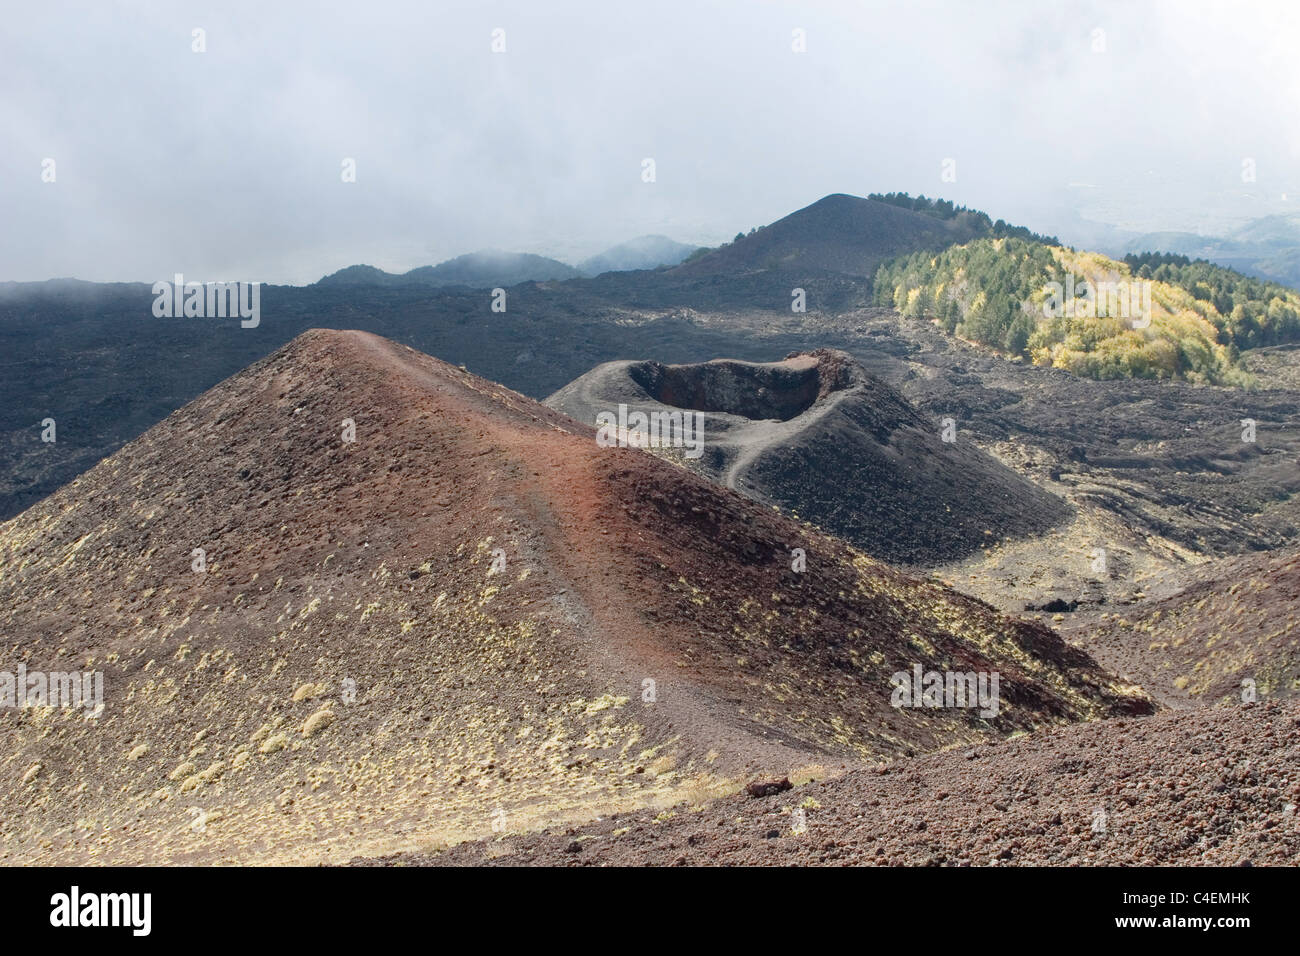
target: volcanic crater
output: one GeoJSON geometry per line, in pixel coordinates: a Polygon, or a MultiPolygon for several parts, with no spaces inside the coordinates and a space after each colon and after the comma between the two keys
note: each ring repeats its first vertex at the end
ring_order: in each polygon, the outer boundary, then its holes
{"type": "Polygon", "coordinates": [[[958,559],[1006,539],[1038,535],[1070,517],[1066,502],[1001,464],[961,433],[960,423],[927,419],[893,388],[866,372],[856,358],[836,349],[818,349],[766,363],[722,359],[674,366],[649,360],[604,363],[547,398],[546,405],[589,423],[622,406],[653,416],[684,409],[705,413],[703,452],[695,457],[660,451],[726,487],[793,514],[849,541],[876,557],[896,563],[926,565],[958,559]]]}

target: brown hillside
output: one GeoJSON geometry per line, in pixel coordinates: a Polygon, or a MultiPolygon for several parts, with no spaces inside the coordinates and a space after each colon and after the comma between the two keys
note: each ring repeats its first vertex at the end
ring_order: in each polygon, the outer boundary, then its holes
{"type": "Polygon", "coordinates": [[[1278,555],[1258,555],[1220,560],[1198,570],[1193,583],[1175,595],[1134,608],[1123,608],[1107,617],[1098,628],[1080,628],[1075,639],[1114,670],[1125,674],[1170,706],[1192,706],[1224,701],[1241,702],[1245,681],[1252,681],[1256,700],[1300,694],[1300,635],[1294,610],[1300,605],[1300,556],[1293,552],[1278,555]]]}
{"type": "Polygon", "coordinates": [[[491,832],[494,823],[520,830],[716,793],[757,771],[938,748],[1047,724],[1151,710],[1148,700],[1110,678],[1044,627],[1011,619],[936,584],[916,581],[643,451],[598,448],[593,431],[523,396],[368,333],[313,331],[209,391],[45,501],[0,527],[0,600],[10,669],[103,671],[103,714],[47,707],[0,711],[3,862],[298,862],[423,849],[491,832]],[[893,709],[888,676],[912,666],[1001,673],[1001,713],[987,722],[970,710],[893,709]],[[790,571],[792,547],[806,548],[808,571],[790,571]],[[191,570],[194,548],[206,550],[206,572],[191,570]],[[355,421],[355,442],[343,441],[343,420],[355,421]]]}

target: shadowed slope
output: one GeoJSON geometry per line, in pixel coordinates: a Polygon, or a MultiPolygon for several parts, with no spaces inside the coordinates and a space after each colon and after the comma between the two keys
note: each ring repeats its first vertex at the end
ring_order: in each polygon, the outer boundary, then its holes
{"type": "Polygon", "coordinates": [[[41,707],[0,712],[4,861],[300,861],[428,847],[490,832],[495,823],[521,830],[624,808],[701,798],[756,770],[938,747],[1053,722],[1150,709],[1045,628],[1015,621],[936,585],[917,582],[681,469],[637,451],[598,448],[590,429],[504,388],[367,333],[313,331],[214,388],[36,507],[0,526],[0,601],[9,668],[103,671],[103,714],[41,707]],[[917,662],[935,668],[1001,672],[1001,712],[987,722],[970,710],[892,709],[888,676],[917,662]],[[789,548],[807,549],[808,573],[790,572],[789,548]],[[206,571],[193,571],[194,549],[205,550],[206,571]]]}

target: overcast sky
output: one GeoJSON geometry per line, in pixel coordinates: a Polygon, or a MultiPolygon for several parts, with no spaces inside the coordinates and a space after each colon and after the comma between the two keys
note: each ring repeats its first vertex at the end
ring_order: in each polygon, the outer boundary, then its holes
{"type": "Polygon", "coordinates": [[[1116,2],[783,3],[742,0],[387,2],[46,2],[9,5],[0,37],[0,279],[155,280],[173,275],[302,283],[354,262],[400,271],[484,247],[542,253],[572,262],[637,234],[662,233],[684,242],[715,244],[834,192],[904,191],[942,196],[1066,239],[1076,213],[1135,229],[1211,229],[1236,219],[1297,208],[1300,197],[1300,4],[1163,0],[1116,2]],[[341,181],[344,158],[356,160],[356,182],[341,181]],[[795,29],[806,31],[806,53],[792,50],[795,29]],[[655,183],[642,182],[645,158],[655,160],[655,183]],[[206,52],[193,52],[195,28],[205,31],[206,52]],[[955,182],[942,180],[944,159],[955,160],[955,182]],[[505,53],[491,50],[497,28],[504,31],[505,53]],[[1244,161],[1254,161],[1255,182],[1243,181],[1244,161]]]}

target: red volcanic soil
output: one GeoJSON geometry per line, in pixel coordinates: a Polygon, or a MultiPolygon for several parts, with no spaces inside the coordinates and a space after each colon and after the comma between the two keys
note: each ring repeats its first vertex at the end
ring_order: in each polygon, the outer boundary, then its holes
{"type": "Polygon", "coordinates": [[[1022,738],[897,761],[757,799],[741,793],[700,810],[682,805],[670,814],[624,814],[577,828],[463,844],[444,853],[365,862],[438,865],[1242,865],[1294,865],[1300,857],[1300,701],[1207,709],[1191,714],[1167,713],[1141,720],[1113,720],[1040,731],[1022,738]]]}
{"type": "Polygon", "coordinates": [[[102,672],[102,714],[47,707],[0,710],[0,860],[7,862],[300,862],[418,850],[485,835],[497,825],[523,830],[738,788],[749,775],[964,745],[1046,725],[1151,711],[1151,703],[1048,630],[866,558],[845,545],[644,451],[598,447],[593,430],[516,393],[369,333],[313,331],[217,386],[52,496],[0,527],[0,613],[7,669],[102,672]],[[890,675],[912,668],[1000,674],[999,714],[986,720],[973,709],[893,708],[890,675]],[[792,548],[806,550],[807,571],[792,571],[792,548]],[[194,571],[194,549],[205,551],[206,570],[194,571]]]}

